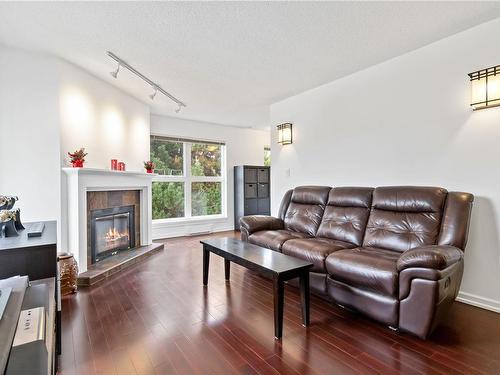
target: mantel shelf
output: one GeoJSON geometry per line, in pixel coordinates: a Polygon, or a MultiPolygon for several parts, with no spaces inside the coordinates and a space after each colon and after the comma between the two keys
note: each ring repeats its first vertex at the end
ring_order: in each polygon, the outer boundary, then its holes
{"type": "Polygon", "coordinates": [[[96,174],[119,175],[133,176],[148,177],[153,177],[157,175],[153,173],[148,173],[137,171],[116,171],[107,169],[89,168],[82,168],[62,167],[63,172],[69,175],[90,174],[96,174]]]}

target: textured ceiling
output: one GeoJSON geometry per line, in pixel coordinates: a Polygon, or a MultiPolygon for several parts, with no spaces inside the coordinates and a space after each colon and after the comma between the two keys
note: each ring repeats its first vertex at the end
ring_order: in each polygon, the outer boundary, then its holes
{"type": "Polygon", "coordinates": [[[381,62],[500,16],[500,3],[493,2],[236,2],[166,2],[8,3],[2,2],[0,6],[0,43],[52,53],[87,70],[151,105],[154,113],[238,126],[267,127],[269,104],[381,62]],[[116,81],[107,73],[116,67],[104,52],[110,49],[189,105],[179,115],[174,113],[175,106],[159,94],[153,103],[146,97],[152,91],[126,71],[116,81]]]}

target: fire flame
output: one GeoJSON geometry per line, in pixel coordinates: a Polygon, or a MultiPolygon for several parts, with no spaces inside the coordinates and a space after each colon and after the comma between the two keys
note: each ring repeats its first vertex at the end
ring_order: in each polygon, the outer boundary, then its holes
{"type": "Polygon", "coordinates": [[[110,228],[107,232],[105,236],[106,241],[114,241],[119,240],[125,237],[129,238],[128,237],[128,231],[121,233],[115,228],[110,228]]]}

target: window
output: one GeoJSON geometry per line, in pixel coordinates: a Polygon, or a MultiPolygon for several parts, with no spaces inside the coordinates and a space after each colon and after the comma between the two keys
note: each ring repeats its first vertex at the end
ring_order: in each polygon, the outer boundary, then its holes
{"type": "Polygon", "coordinates": [[[154,220],[163,219],[199,217],[223,214],[225,208],[224,199],[224,183],[225,147],[224,143],[172,138],[152,135],[151,140],[151,159],[155,165],[155,173],[159,174],[154,178],[152,188],[152,208],[154,220]]]}
{"type": "Polygon", "coordinates": [[[200,216],[221,214],[221,182],[193,182],[191,189],[192,210],[191,212],[192,216],[200,216]]]}
{"type": "Polygon", "coordinates": [[[271,150],[270,146],[265,146],[264,149],[264,166],[271,166],[271,150]]]}
{"type": "Polygon", "coordinates": [[[185,210],[184,205],[184,182],[167,182],[153,181],[152,188],[152,209],[153,219],[174,218],[184,217],[185,210]]]}

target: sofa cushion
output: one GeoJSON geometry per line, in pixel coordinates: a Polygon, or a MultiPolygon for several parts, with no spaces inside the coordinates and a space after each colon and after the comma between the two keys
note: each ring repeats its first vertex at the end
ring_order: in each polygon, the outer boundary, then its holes
{"type": "Polygon", "coordinates": [[[331,253],[326,260],[326,268],[331,278],[345,283],[352,286],[370,290],[386,295],[396,297],[398,289],[398,283],[397,260],[401,254],[394,251],[377,248],[358,247],[353,249],[341,250],[331,253]]]}
{"type": "Polygon", "coordinates": [[[331,189],[327,205],[325,208],[322,220],[318,230],[316,236],[352,243],[356,246],[361,246],[369,215],[371,205],[373,188],[359,187],[341,187],[331,189]]]}
{"type": "Polygon", "coordinates": [[[323,186],[301,186],[294,189],[291,197],[291,201],[287,209],[284,219],[285,229],[308,234],[310,237],[315,235],[322,218],[325,206],[327,202],[329,192],[332,188],[323,186]]]}
{"type": "Polygon", "coordinates": [[[281,252],[282,245],[285,241],[296,238],[305,238],[309,236],[303,233],[295,232],[287,230],[267,230],[265,231],[259,231],[254,233],[248,237],[248,242],[260,246],[281,252]]]}
{"type": "Polygon", "coordinates": [[[313,268],[310,270],[313,272],[317,272],[326,273],[325,261],[328,255],[333,252],[342,249],[351,248],[355,247],[351,244],[346,242],[323,238],[309,238],[305,239],[291,239],[285,242],[282,247],[282,252],[285,254],[308,261],[314,264],[313,268]]]}
{"type": "Polygon", "coordinates": [[[363,242],[363,247],[370,247],[383,248],[402,252],[417,247],[436,244],[441,224],[442,212],[447,193],[445,189],[434,187],[410,187],[386,187],[376,188],[373,193],[372,209],[369,217],[363,242]]]}
{"type": "Polygon", "coordinates": [[[297,186],[293,191],[291,198],[291,202],[303,204],[314,205],[320,205],[325,206],[328,200],[329,193],[332,187],[326,186],[297,186]]]}

